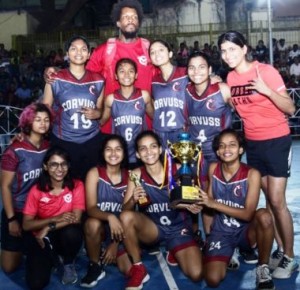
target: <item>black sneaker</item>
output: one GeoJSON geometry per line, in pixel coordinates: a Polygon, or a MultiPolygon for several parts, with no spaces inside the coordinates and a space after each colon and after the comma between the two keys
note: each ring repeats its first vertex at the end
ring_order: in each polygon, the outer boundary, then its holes
{"type": "Polygon", "coordinates": [[[265,265],[259,265],[256,270],[256,278],[257,290],[274,290],[275,288],[274,283],[272,279],[268,265],[264,264],[265,265]]]}
{"type": "Polygon", "coordinates": [[[258,256],[255,249],[247,250],[241,250],[240,248],[239,253],[240,251],[240,255],[243,259],[246,264],[257,264],[258,262],[258,256]]]}
{"type": "Polygon", "coordinates": [[[105,276],[105,271],[103,270],[103,266],[102,264],[100,265],[96,263],[92,262],[90,262],[88,268],[86,276],[81,279],[81,283],[80,284],[81,287],[91,288],[97,285],[98,281],[104,278],[105,276]]]}

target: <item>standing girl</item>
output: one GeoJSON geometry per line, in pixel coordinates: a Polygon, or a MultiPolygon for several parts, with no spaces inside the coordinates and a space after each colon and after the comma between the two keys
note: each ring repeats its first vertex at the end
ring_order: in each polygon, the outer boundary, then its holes
{"type": "Polygon", "coordinates": [[[99,119],[101,114],[104,79],[98,74],[85,69],[85,64],[89,58],[90,54],[90,44],[84,36],[75,35],[66,42],[66,49],[69,60],[69,68],[63,69],[53,76],[54,80],[52,84],[47,83],[45,86],[43,102],[53,107],[55,115],[51,140],[52,145],[58,145],[68,151],[71,157],[71,163],[74,177],[84,179],[87,172],[90,168],[96,165],[99,157],[99,150],[101,138],[101,134],[99,128],[99,119]]]}
{"type": "Polygon", "coordinates": [[[292,217],[287,206],[285,194],[287,179],[290,175],[291,143],[290,131],[286,115],[292,115],[296,108],[287,92],[283,81],[278,71],[268,64],[248,61],[246,57],[247,51],[247,45],[246,40],[242,34],[236,31],[229,31],[219,36],[218,43],[221,52],[222,58],[232,70],[228,75],[227,82],[231,88],[232,102],[243,121],[245,134],[247,141],[247,163],[261,172],[262,180],[262,188],[266,196],[268,205],[274,216],[277,233],[277,240],[279,247],[272,255],[269,268],[274,269],[273,278],[289,278],[291,274],[298,266],[294,258],[293,246],[294,242],[294,233],[292,217]]]}
{"type": "Polygon", "coordinates": [[[218,160],[216,155],[212,147],[212,142],[215,136],[221,132],[222,130],[231,126],[232,116],[231,108],[229,105],[231,99],[230,88],[224,83],[219,83],[211,84],[209,76],[211,74],[212,70],[209,57],[205,53],[197,52],[189,56],[187,69],[188,75],[191,81],[187,86],[186,91],[186,98],[188,117],[188,132],[190,133],[192,141],[200,145],[202,150],[201,171],[201,184],[203,189],[207,190],[207,177],[209,164],[218,160]]]}
{"type": "Polygon", "coordinates": [[[29,189],[36,181],[39,176],[42,169],[42,161],[50,143],[44,138],[49,130],[52,118],[50,109],[44,104],[35,103],[28,106],[24,109],[20,116],[19,125],[24,136],[21,141],[16,140],[7,148],[2,157],[1,164],[1,189],[3,205],[1,224],[1,266],[3,270],[8,273],[13,272],[20,264],[22,260],[23,244],[22,218],[23,218],[22,212],[29,189]]]}
{"type": "Polygon", "coordinates": [[[160,72],[153,77],[152,82],[152,95],[154,103],[153,130],[159,135],[162,140],[163,148],[167,148],[167,142],[168,140],[173,143],[178,141],[178,135],[184,130],[186,125],[185,98],[185,89],[188,82],[188,78],[186,74],[186,68],[178,67],[174,66],[171,62],[173,54],[168,43],[162,40],[156,40],[151,43],[149,50],[150,57],[153,64],[154,65],[159,68],[160,72]]]}
{"type": "Polygon", "coordinates": [[[115,76],[120,85],[120,89],[116,90],[113,94],[108,95],[105,99],[103,114],[101,120],[101,125],[104,125],[112,116],[112,132],[121,136],[126,140],[128,147],[128,151],[130,168],[133,168],[137,166],[136,161],[137,163],[134,146],[134,141],[136,136],[147,127],[145,119],[146,113],[151,119],[153,116],[153,106],[152,101],[148,92],[135,87],[134,83],[137,77],[137,65],[133,60],[126,58],[122,58],[117,62],[115,70],[115,76]]]}

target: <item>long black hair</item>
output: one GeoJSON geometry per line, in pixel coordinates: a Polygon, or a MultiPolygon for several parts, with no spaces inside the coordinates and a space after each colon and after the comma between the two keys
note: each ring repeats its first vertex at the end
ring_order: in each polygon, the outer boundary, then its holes
{"type": "Polygon", "coordinates": [[[109,134],[111,135],[107,135],[107,136],[104,140],[101,146],[100,159],[99,159],[101,167],[106,165],[106,162],[104,156],[105,147],[106,147],[108,142],[112,140],[115,140],[119,142],[123,150],[124,156],[124,157],[120,165],[121,168],[127,168],[128,164],[128,149],[127,144],[125,140],[122,136],[115,134],[109,134]]]}
{"type": "Polygon", "coordinates": [[[53,188],[48,170],[45,169],[45,167],[52,156],[57,155],[59,156],[67,162],[69,167],[66,175],[63,181],[63,188],[68,187],[71,191],[74,187],[74,183],[73,179],[71,175],[70,160],[69,154],[62,148],[58,146],[53,146],[48,149],[45,156],[43,160],[43,169],[41,174],[37,182],[37,187],[38,189],[46,192],[52,190],[53,188]]]}
{"type": "Polygon", "coordinates": [[[231,135],[235,137],[239,145],[239,147],[243,148],[243,154],[245,151],[246,145],[244,137],[241,133],[233,129],[229,128],[222,130],[218,135],[217,135],[214,137],[212,145],[213,151],[216,153],[218,150],[220,145],[220,141],[223,136],[227,135],[231,135]]]}
{"type": "Polygon", "coordinates": [[[247,41],[245,37],[239,32],[237,31],[231,30],[224,33],[218,37],[218,45],[219,49],[221,48],[221,44],[227,41],[231,42],[241,47],[242,48],[246,45],[247,47],[247,41]]]}

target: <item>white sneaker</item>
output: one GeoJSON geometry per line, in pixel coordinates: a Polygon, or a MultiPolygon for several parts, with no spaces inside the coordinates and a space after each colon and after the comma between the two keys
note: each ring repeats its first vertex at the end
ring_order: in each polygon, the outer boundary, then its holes
{"type": "Polygon", "coordinates": [[[237,248],[236,248],[227,266],[227,269],[230,270],[238,270],[240,266],[239,258],[238,260],[239,254],[237,248]]]}
{"type": "Polygon", "coordinates": [[[286,255],[284,255],[278,266],[274,271],[272,275],[274,279],[275,278],[280,279],[285,279],[290,278],[293,272],[296,271],[299,266],[295,259],[291,258],[290,258],[286,255]]]}
{"type": "Polygon", "coordinates": [[[256,269],[256,280],[257,290],[271,290],[275,289],[274,283],[272,279],[268,265],[264,264],[263,265],[259,265],[256,269]]]}
{"type": "Polygon", "coordinates": [[[283,251],[281,251],[278,247],[271,255],[269,259],[269,266],[270,270],[275,270],[278,266],[282,259],[284,255],[283,251]]]}

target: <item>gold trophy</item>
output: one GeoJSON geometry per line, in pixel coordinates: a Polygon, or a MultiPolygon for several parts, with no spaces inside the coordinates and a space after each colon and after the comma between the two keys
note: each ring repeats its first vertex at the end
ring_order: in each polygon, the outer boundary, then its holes
{"type": "Polygon", "coordinates": [[[179,141],[173,144],[168,141],[168,145],[170,153],[172,157],[178,159],[182,165],[177,172],[179,176],[180,184],[171,190],[170,195],[170,203],[173,208],[178,204],[182,203],[186,204],[189,203],[193,203],[199,199],[199,189],[198,189],[192,185],[192,171],[190,167],[190,161],[196,161],[201,151],[200,147],[196,144],[190,140],[190,135],[184,132],[179,134],[179,141]]]}
{"type": "MultiPolygon", "coordinates": [[[[151,201],[148,195],[144,196],[138,199],[138,204],[140,207],[144,207],[150,204],[151,202],[151,201]]],[[[141,185],[140,181],[138,177],[134,172],[130,171],[129,172],[129,176],[130,180],[134,182],[135,186],[141,186],[141,185]]]]}

